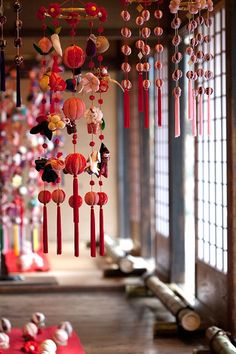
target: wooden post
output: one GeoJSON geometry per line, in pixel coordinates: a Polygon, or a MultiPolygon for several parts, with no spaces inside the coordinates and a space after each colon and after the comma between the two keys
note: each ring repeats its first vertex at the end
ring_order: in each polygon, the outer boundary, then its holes
{"type": "Polygon", "coordinates": [[[206,332],[206,336],[209,342],[210,347],[215,353],[222,354],[231,354],[236,353],[236,348],[230,341],[230,340],[225,332],[219,328],[214,326],[208,328],[206,332]]]}

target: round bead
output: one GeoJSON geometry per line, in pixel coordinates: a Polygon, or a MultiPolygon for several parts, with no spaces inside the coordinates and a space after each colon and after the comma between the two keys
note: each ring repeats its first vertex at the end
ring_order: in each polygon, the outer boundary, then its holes
{"type": "Polygon", "coordinates": [[[132,88],[132,84],[130,80],[122,80],[122,87],[127,90],[130,90],[132,88]]]}
{"type": "Polygon", "coordinates": [[[208,70],[206,71],[205,71],[204,75],[207,80],[208,80],[212,79],[214,75],[212,71],[208,70]]]}
{"type": "Polygon", "coordinates": [[[150,46],[147,44],[146,43],[142,49],[143,56],[144,55],[149,55],[151,50],[150,46]]]}
{"type": "Polygon", "coordinates": [[[164,48],[162,44],[157,44],[155,47],[156,52],[158,53],[162,53],[164,49],[164,48]]]}
{"type": "Polygon", "coordinates": [[[197,33],[196,37],[196,41],[197,40],[199,44],[202,44],[204,40],[204,37],[202,33],[197,33]]]}
{"type": "Polygon", "coordinates": [[[123,27],[121,30],[121,35],[126,38],[130,38],[132,34],[131,30],[127,27],[123,27]]]}
{"type": "Polygon", "coordinates": [[[181,88],[178,86],[173,89],[173,93],[174,97],[180,97],[182,92],[181,88]]]}
{"type": "Polygon", "coordinates": [[[213,59],[213,55],[208,53],[204,55],[204,60],[207,61],[211,61],[213,59]]]}
{"type": "Polygon", "coordinates": [[[190,41],[191,46],[194,47],[198,45],[198,42],[196,38],[192,38],[190,41]]]}
{"type": "Polygon", "coordinates": [[[202,68],[198,68],[200,69],[197,69],[196,74],[197,72],[197,76],[201,78],[202,77],[204,76],[204,70],[202,68]]]}
{"type": "Polygon", "coordinates": [[[186,52],[187,55],[191,56],[193,53],[193,48],[191,47],[187,47],[185,52],[186,52]]]}
{"type": "Polygon", "coordinates": [[[93,69],[95,67],[95,63],[91,60],[88,64],[89,69],[93,69]]]}
{"type": "Polygon", "coordinates": [[[101,99],[98,99],[98,102],[101,106],[103,103],[103,99],[99,98],[101,99]]]}
{"type": "Polygon", "coordinates": [[[48,204],[50,202],[51,198],[51,192],[47,190],[42,190],[44,191],[40,191],[38,195],[38,199],[40,203],[44,204],[48,204]]]}
{"type": "Polygon", "coordinates": [[[102,135],[99,135],[99,139],[102,140],[104,140],[104,135],[100,134],[102,135]]]}
{"type": "Polygon", "coordinates": [[[95,183],[92,179],[90,182],[91,187],[92,186],[96,185],[95,184],[95,183]]]}
{"type": "Polygon", "coordinates": [[[22,64],[24,59],[23,60],[23,56],[17,55],[16,55],[14,59],[15,64],[18,66],[22,64]]]}
{"type": "Polygon", "coordinates": [[[198,26],[197,22],[194,20],[192,20],[191,23],[193,27],[193,30],[195,30],[198,26]]]}
{"type": "Polygon", "coordinates": [[[183,57],[181,52],[176,52],[172,57],[172,62],[175,63],[179,63],[182,59],[183,57]]]}
{"type": "Polygon", "coordinates": [[[175,46],[177,46],[181,43],[181,39],[180,35],[175,35],[172,40],[172,44],[175,46]]]}
{"type": "Polygon", "coordinates": [[[156,61],[155,64],[155,69],[160,70],[163,68],[163,64],[159,61],[156,61]]]}
{"type": "Polygon", "coordinates": [[[131,65],[129,63],[125,62],[123,63],[122,63],[121,67],[122,71],[127,73],[130,72],[131,68],[131,65]]]}
{"type": "Polygon", "coordinates": [[[187,31],[190,32],[190,33],[194,31],[194,28],[191,22],[189,22],[186,26],[187,31]]]}
{"type": "Polygon", "coordinates": [[[181,27],[181,22],[182,22],[180,18],[178,17],[177,17],[173,19],[171,23],[172,30],[173,29],[179,29],[180,25],[181,27]]]}
{"type": "Polygon", "coordinates": [[[22,8],[22,7],[21,3],[17,0],[15,2],[14,0],[13,7],[15,11],[20,12],[22,8]]]}
{"type": "Polygon", "coordinates": [[[88,144],[92,147],[95,146],[95,142],[93,141],[92,141],[88,144]]]}
{"type": "Polygon", "coordinates": [[[74,134],[72,135],[73,139],[77,139],[78,135],[76,134],[74,134]]]}
{"type": "Polygon", "coordinates": [[[103,184],[103,182],[101,181],[99,181],[99,186],[102,186],[103,184]]]}
{"type": "Polygon", "coordinates": [[[95,98],[95,96],[94,95],[90,95],[89,98],[92,102],[95,98]]]}
{"type": "Polygon", "coordinates": [[[137,40],[135,44],[136,48],[138,49],[142,49],[143,48],[145,44],[143,40],[137,40]]]}
{"type": "Polygon", "coordinates": [[[142,72],[143,70],[143,63],[137,63],[136,65],[136,69],[138,72],[142,72]]]}
{"type": "Polygon", "coordinates": [[[155,84],[158,88],[160,88],[164,85],[164,81],[161,79],[156,79],[155,84]]]}
{"type": "Polygon", "coordinates": [[[150,64],[148,62],[144,62],[146,63],[143,63],[143,70],[144,72],[148,72],[150,69],[150,64]]]}
{"type": "Polygon", "coordinates": [[[186,72],[186,76],[188,79],[192,79],[193,81],[194,73],[193,71],[188,71],[186,72]]]}
{"type": "Polygon", "coordinates": [[[76,145],[77,144],[77,140],[73,139],[72,142],[72,144],[76,145]]]}
{"type": "Polygon", "coordinates": [[[57,137],[54,142],[55,145],[57,145],[61,142],[60,141],[57,137]]]}
{"type": "Polygon", "coordinates": [[[205,36],[204,37],[204,42],[206,43],[210,43],[211,41],[211,36],[207,35],[205,36]]]}
{"type": "Polygon", "coordinates": [[[146,27],[144,27],[143,29],[142,27],[141,34],[143,38],[148,38],[150,36],[151,32],[150,28],[146,27]]]}
{"type": "Polygon", "coordinates": [[[195,19],[198,25],[202,25],[204,22],[204,20],[203,16],[197,16],[199,17],[195,17],[197,18],[195,19]]]}
{"type": "Polygon", "coordinates": [[[191,57],[192,64],[193,62],[194,64],[197,62],[197,58],[196,55],[193,54],[191,57]]]}
{"type": "Polygon", "coordinates": [[[144,80],[143,81],[143,86],[144,90],[148,90],[149,89],[151,84],[150,81],[151,80],[146,79],[144,80]]]}
{"type": "Polygon", "coordinates": [[[204,55],[203,51],[198,51],[196,54],[196,56],[198,60],[198,61],[202,61],[204,59],[204,55]]]}
{"type": "Polygon", "coordinates": [[[120,15],[121,15],[122,19],[125,21],[129,21],[131,16],[130,17],[130,13],[126,10],[123,10],[120,15]]]}
{"type": "Polygon", "coordinates": [[[144,18],[142,16],[138,16],[135,21],[136,25],[138,26],[142,26],[144,23],[144,18]]]}
{"type": "Polygon", "coordinates": [[[208,86],[205,90],[205,92],[208,96],[209,95],[213,94],[213,90],[214,92],[213,88],[209,87],[208,86]]]}
{"type": "Polygon", "coordinates": [[[103,56],[102,55],[98,55],[97,60],[99,61],[97,62],[102,62],[103,60],[103,56]]]}
{"type": "Polygon", "coordinates": [[[163,16],[163,12],[162,11],[158,9],[159,10],[155,10],[154,15],[155,18],[157,19],[161,19],[163,16]]]}
{"type": "Polygon", "coordinates": [[[131,53],[132,52],[131,47],[125,44],[125,46],[124,44],[121,48],[122,53],[127,56],[129,56],[131,53]]]}
{"type": "Polygon", "coordinates": [[[48,145],[45,143],[41,146],[45,149],[47,149],[48,145]]]}
{"type": "Polygon", "coordinates": [[[157,36],[162,36],[163,32],[163,28],[158,26],[154,28],[154,34],[157,36]]]}
{"type": "Polygon", "coordinates": [[[204,93],[205,91],[204,87],[201,86],[197,88],[199,89],[197,90],[199,95],[205,94],[204,93]]]}
{"type": "Polygon", "coordinates": [[[175,69],[172,75],[172,79],[175,81],[177,81],[182,77],[183,73],[180,69],[176,69],[176,71],[175,69]]]}
{"type": "Polygon", "coordinates": [[[150,17],[150,11],[148,10],[143,10],[141,14],[144,20],[145,21],[149,21],[150,17]]]}

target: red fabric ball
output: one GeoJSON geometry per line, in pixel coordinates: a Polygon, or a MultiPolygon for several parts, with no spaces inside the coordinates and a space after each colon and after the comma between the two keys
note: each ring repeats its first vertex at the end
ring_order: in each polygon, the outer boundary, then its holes
{"type": "Polygon", "coordinates": [[[63,106],[63,110],[65,117],[70,119],[70,120],[74,121],[81,118],[84,114],[86,108],[85,105],[84,101],[77,97],[73,97],[66,99],[63,106]]]}
{"type": "Polygon", "coordinates": [[[74,69],[81,67],[84,63],[85,59],[85,54],[84,50],[80,47],[75,45],[73,45],[66,48],[63,55],[63,61],[65,65],[69,68],[74,69]]]}
{"type": "Polygon", "coordinates": [[[40,203],[44,204],[48,204],[51,200],[51,192],[47,190],[42,190],[44,191],[40,191],[38,195],[38,199],[40,203]]]}
{"type": "Polygon", "coordinates": [[[98,193],[94,192],[90,191],[92,192],[87,192],[84,198],[85,201],[87,205],[91,205],[92,206],[98,204],[99,198],[98,193]]]}
{"type": "Polygon", "coordinates": [[[53,203],[54,202],[58,204],[63,203],[65,199],[66,195],[64,191],[61,189],[57,189],[53,191],[51,196],[52,196],[53,203]]]}
{"type": "Polygon", "coordinates": [[[99,199],[97,204],[101,206],[105,205],[108,201],[108,197],[106,193],[102,192],[98,192],[97,194],[98,194],[99,199]]]}
{"type": "MultiPolygon", "coordinates": [[[[73,195],[69,198],[68,202],[71,208],[72,207],[73,209],[74,205],[74,197],[73,195]]],[[[83,200],[81,196],[79,195],[77,196],[78,200],[78,207],[82,207],[81,206],[83,202],[83,200]]]]}
{"type": "Polygon", "coordinates": [[[81,154],[77,153],[73,153],[68,155],[65,160],[65,168],[68,173],[72,175],[76,175],[81,174],[84,170],[86,166],[86,161],[85,157],[81,154]]]}

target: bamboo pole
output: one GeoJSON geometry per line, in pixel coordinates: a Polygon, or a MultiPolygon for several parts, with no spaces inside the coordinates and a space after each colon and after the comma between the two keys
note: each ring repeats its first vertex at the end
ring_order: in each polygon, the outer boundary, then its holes
{"type": "Polygon", "coordinates": [[[175,316],[178,323],[187,331],[194,331],[198,329],[200,325],[201,321],[199,315],[185,304],[169,287],[158,279],[155,275],[145,277],[144,279],[147,286],[160,300],[167,309],[175,316]]]}
{"type": "Polygon", "coordinates": [[[206,331],[206,336],[209,342],[209,344],[211,348],[215,353],[220,354],[231,354],[236,353],[236,348],[231,342],[229,338],[225,332],[221,329],[215,326],[211,326],[213,327],[209,327],[206,331]]]}

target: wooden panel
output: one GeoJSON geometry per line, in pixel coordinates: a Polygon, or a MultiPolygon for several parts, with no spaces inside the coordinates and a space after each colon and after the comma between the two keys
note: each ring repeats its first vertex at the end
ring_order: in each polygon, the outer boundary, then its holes
{"type": "Polygon", "coordinates": [[[163,237],[163,236],[159,234],[156,238],[156,264],[157,272],[160,278],[164,281],[169,281],[170,277],[170,271],[169,273],[170,265],[170,254],[169,252],[170,242],[169,238],[163,237]]]}
{"type": "Polygon", "coordinates": [[[227,328],[227,322],[226,318],[227,308],[227,278],[225,274],[215,271],[215,269],[200,261],[197,262],[196,280],[198,285],[196,294],[198,299],[208,307],[212,313],[213,317],[218,321],[218,325],[224,328],[227,328]]]}

